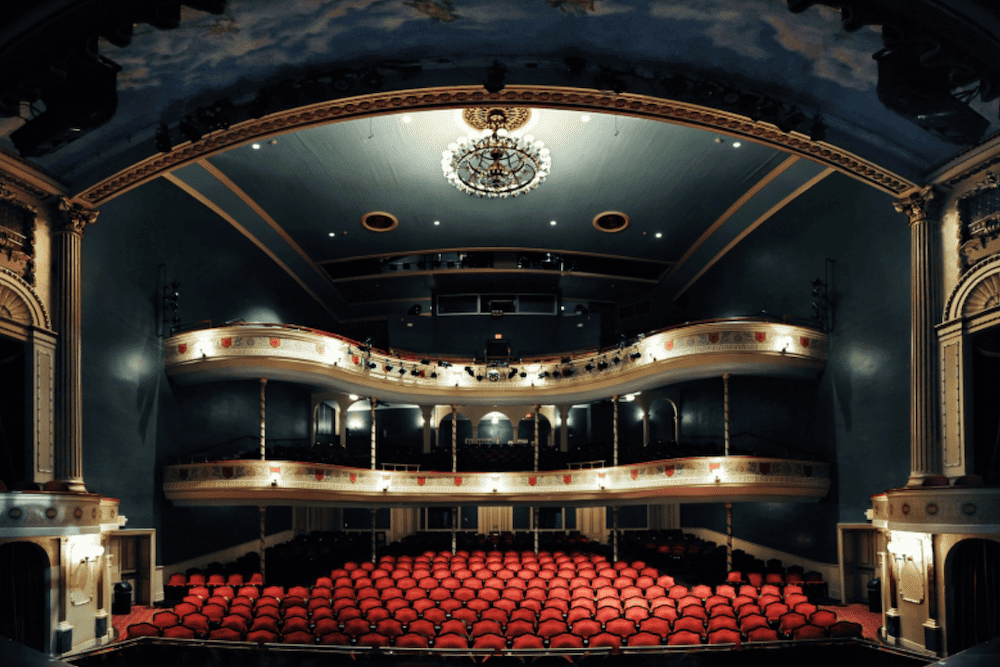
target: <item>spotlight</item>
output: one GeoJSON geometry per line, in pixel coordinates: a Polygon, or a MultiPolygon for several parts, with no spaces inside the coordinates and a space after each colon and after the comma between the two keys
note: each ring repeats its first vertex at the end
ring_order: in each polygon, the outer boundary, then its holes
{"type": "Polygon", "coordinates": [[[642,356],[640,352],[636,351],[630,354],[630,359],[633,361],[638,360],[642,356]]]}
{"type": "Polygon", "coordinates": [[[476,380],[481,383],[484,378],[484,376],[480,374],[476,376],[476,380]]]}
{"type": "Polygon", "coordinates": [[[575,370],[571,366],[569,367],[565,367],[562,371],[563,376],[566,377],[570,377],[574,374],[575,370]]]}
{"type": "Polygon", "coordinates": [[[511,369],[507,375],[508,379],[513,379],[517,374],[517,370],[515,369],[511,369]]]}
{"type": "Polygon", "coordinates": [[[615,365],[619,365],[621,362],[621,358],[617,355],[615,355],[612,360],[612,361],[615,365]]]}
{"type": "Polygon", "coordinates": [[[508,70],[500,63],[494,60],[494,64],[487,70],[487,79],[483,87],[490,93],[497,93],[504,89],[505,85],[505,77],[508,70]]]}
{"type": "Polygon", "coordinates": [[[595,366],[595,365],[591,362],[585,366],[585,370],[589,372],[594,370],[595,366]]]}
{"type": "Polygon", "coordinates": [[[475,373],[472,367],[471,366],[467,366],[466,365],[465,370],[468,374],[470,376],[474,377],[475,373]]]}
{"type": "Polygon", "coordinates": [[[561,374],[559,370],[557,369],[551,372],[553,373],[551,374],[553,378],[560,378],[561,374]]]}
{"type": "Polygon", "coordinates": [[[429,359],[425,358],[423,359],[421,359],[420,362],[423,365],[429,365],[430,363],[429,359]]]}
{"type": "Polygon", "coordinates": [[[387,373],[392,371],[394,367],[392,365],[386,364],[384,367],[385,372],[387,372],[387,373]]]}
{"type": "Polygon", "coordinates": [[[369,362],[368,364],[368,368],[372,370],[374,370],[376,367],[377,369],[377,364],[374,362],[369,362]]]}
{"type": "Polygon", "coordinates": [[[430,376],[432,380],[437,378],[437,373],[433,371],[432,371],[430,376]]]}
{"type": "Polygon", "coordinates": [[[602,360],[598,362],[597,367],[599,371],[602,371],[608,368],[608,362],[604,359],[602,359],[602,360]]]}
{"type": "Polygon", "coordinates": [[[539,373],[538,377],[540,378],[538,379],[543,379],[549,377],[550,373],[548,371],[544,371],[539,373]]]}
{"type": "Polygon", "coordinates": [[[453,365],[449,362],[442,360],[443,361],[438,361],[438,366],[442,368],[447,368],[452,366],[453,365]]]}
{"type": "Polygon", "coordinates": [[[406,374],[406,370],[404,367],[400,367],[398,370],[398,371],[401,376],[406,374]]]}
{"type": "Polygon", "coordinates": [[[419,371],[415,368],[413,368],[410,372],[411,376],[416,377],[418,377],[421,373],[421,371],[419,371]]]}
{"type": "Polygon", "coordinates": [[[519,377],[523,379],[524,377],[525,379],[527,374],[526,372],[522,370],[519,374],[519,377]]]}

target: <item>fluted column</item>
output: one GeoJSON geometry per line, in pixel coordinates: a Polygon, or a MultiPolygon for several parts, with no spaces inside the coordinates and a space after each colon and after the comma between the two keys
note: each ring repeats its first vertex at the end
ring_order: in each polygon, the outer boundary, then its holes
{"type": "Polygon", "coordinates": [[[938,370],[937,336],[935,329],[939,314],[938,264],[939,260],[939,223],[933,188],[928,187],[894,204],[897,211],[908,215],[911,231],[911,343],[910,432],[911,458],[908,486],[920,486],[927,476],[940,474],[941,464],[939,439],[938,370]]]}
{"type": "Polygon", "coordinates": [[[56,352],[54,472],[55,479],[66,482],[71,491],[85,492],[82,463],[82,393],[81,370],[81,288],[82,238],[86,225],[95,223],[99,212],[63,198],[58,206],[60,215],[55,216],[52,243],[52,283],[53,299],[52,303],[53,325],[59,336],[56,352]]]}

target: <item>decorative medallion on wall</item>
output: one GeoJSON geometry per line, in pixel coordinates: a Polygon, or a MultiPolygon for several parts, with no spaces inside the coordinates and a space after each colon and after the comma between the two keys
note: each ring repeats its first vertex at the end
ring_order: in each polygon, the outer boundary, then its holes
{"type": "Polygon", "coordinates": [[[0,267],[9,269],[33,287],[35,283],[35,262],[36,256],[34,244],[35,226],[37,209],[19,200],[13,192],[0,185],[0,267]]]}
{"type": "Polygon", "coordinates": [[[462,111],[463,120],[472,128],[481,131],[490,128],[491,116],[498,113],[504,116],[504,127],[509,131],[515,131],[525,126],[531,120],[531,110],[523,107],[496,107],[485,106],[481,107],[467,108],[462,111]]]}
{"type": "Polygon", "coordinates": [[[594,227],[600,231],[608,233],[614,233],[621,232],[629,226],[630,220],[626,214],[618,211],[605,211],[594,217],[593,222],[594,227]]]}
{"type": "Polygon", "coordinates": [[[396,228],[399,223],[396,217],[389,213],[378,211],[373,211],[362,215],[361,225],[370,231],[377,232],[387,232],[396,228]]]}
{"type": "Polygon", "coordinates": [[[961,197],[958,202],[959,228],[959,256],[960,270],[964,272],[982,258],[1000,251],[1000,176],[988,171],[985,179],[978,184],[974,190],[961,197]]]}

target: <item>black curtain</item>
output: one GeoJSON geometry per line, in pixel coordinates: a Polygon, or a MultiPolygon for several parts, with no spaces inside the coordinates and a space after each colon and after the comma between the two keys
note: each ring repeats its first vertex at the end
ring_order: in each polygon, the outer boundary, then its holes
{"type": "Polygon", "coordinates": [[[951,655],[1000,635],[1000,543],[983,539],[968,539],[960,542],[953,548],[948,558],[948,580],[951,610],[948,631],[948,653],[951,655]]]}
{"type": "Polygon", "coordinates": [[[49,567],[48,556],[39,545],[27,542],[15,542],[0,545],[0,634],[41,652],[48,653],[48,624],[49,567]]]}

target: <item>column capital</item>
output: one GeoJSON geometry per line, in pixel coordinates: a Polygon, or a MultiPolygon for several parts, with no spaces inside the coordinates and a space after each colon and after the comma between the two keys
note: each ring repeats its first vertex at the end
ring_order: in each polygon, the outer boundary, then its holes
{"type": "Polygon", "coordinates": [[[904,198],[895,200],[893,204],[896,211],[907,216],[911,225],[936,217],[940,203],[933,186],[927,186],[904,198]]]}
{"type": "Polygon", "coordinates": [[[55,232],[71,233],[82,237],[86,226],[95,223],[100,211],[85,206],[77,202],[73,202],[63,196],[59,201],[58,208],[60,213],[56,226],[55,232]]]}

